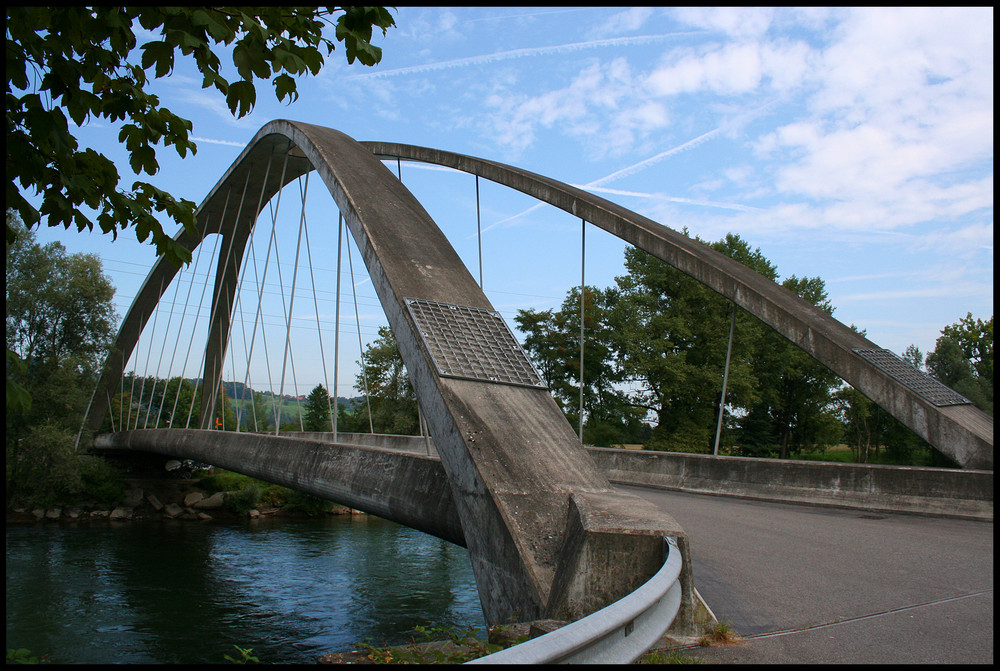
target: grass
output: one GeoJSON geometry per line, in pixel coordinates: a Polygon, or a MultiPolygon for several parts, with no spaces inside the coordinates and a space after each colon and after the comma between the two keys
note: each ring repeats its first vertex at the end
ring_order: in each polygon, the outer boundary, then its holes
{"type": "Polygon", "coordinates": [[[706,634],[699,639],[698,644],[705,647],[715,645],[729,645],[735,643],[740,640],[740,636],[734,631],[729,623],[724,621],[720,621],[715,624],[706,634]]]}
{"type": "Polygon", "coordinates": [[[635,662],[637,664],[654,664],[658,665],[665,664],[701,664],[700,660],[691,657],[678,650],[654,650],[647,653],[635,662]]]}
{"type": "Polygon", "coordinates": [[[478,630],[471,626],[458,632],[452,627],[438,627],[426,628],[418,625],[414,630],[420,638],[413,637],[410,644],[403,646],[373,646],[366,640],[355,645],[355,652],[363,656],[368,662],[376,664],[460,664],[496,652],[520,641],[516,640],[504,645],[486,642],[477,637],[478,630]]]}

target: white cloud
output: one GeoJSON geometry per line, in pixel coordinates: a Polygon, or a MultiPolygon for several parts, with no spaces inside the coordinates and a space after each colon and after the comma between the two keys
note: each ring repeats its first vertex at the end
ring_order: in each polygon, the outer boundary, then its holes
{"type": "Polygon", "coordinates": [[[823,52],[808,57],[815,66],[808,70],[814,92],[808,100],[809,115],[786,124],[759,138],[755,145],[759,155],[773,160],[775,192],[784,199],[806,198],[817,202],[812,211],[831,226],[886,228],[910,225],[940,217],[952,220],[993,205],[993,179],[981,177],[982,171],[991,168],[993,137],[992,58],[983,58],[983,53],[992,53],[992,15],[979,15],[980,22],[962,10],[922,10],[870,9],[854,11],[836,30],[834,40],[823,52]]]}
{"type": "Polygon", "coordinates": [[[958,282],[945,285],[936,285],[914,288],[878,291],[841,295],[837,297],[838,303],[846,303],[856,301],[876,301],[880,303],[908,299],[922,299],[948,297],[955,299],[977,296],[992,295],[992,285],[972,282],[958,282]]]}
{"type": "Polygon", "coordinates": [[[616,34],[638,30],[649,18],[653,13],[653,8],[649,7],[633,7],[613,15],[601,23],[600,30],[600,34],[616,34]]]}
{"type": "Polygon", "coordinates": [[[674,10],[673,14],[677,20],[702,28],[722,32],[735,39],[759,38],[765,34],[770,27],[775,14],[774,9],[768,8],[718,7],[714,8],[704,7],[682,7],[674,10]]]}
{"type": "Polygon", "coordinates": [[[790,42],[773,44],[753,43],[731,43],[700,50],[677,50],[667,56],[664,64],[648,75],[647,84],[653,95],[668,96],[689,93],[709,92],[721,95],[739,95],[758,91],[766,83],[773,89],[781,91],[800,85],[809,71],[809,51],[804,43],[790,42]]]}
{"type": "Polygon", "coordinates": [[[946,230],[938,229],[921,236],[915,245],[919,249],[936,251],[942,254],[965,257],[975,254],[993,254],[994,227],[992,222],[972,224],[955,230],[946,230]]]}
{"type": "Polygon", "coordinates": [[[607,141],[594,150],[614,150],[623,146],[631,147],[635,136],[668,123],[668,115],[664,106],[650,101],[635,101],[634,96],[636,89],[629,66],[623,58],[617,58],[607,64],[593,63],[581,70],[568,86],[530,97],[500,90],[487,97],[486,106],[494,112],[489,119],[498,133],[497,142],[509,153],[516,154],[533,143],[535,127],[548,128],[558,127],[569,135],[590,138],[601,132],[607,141]]]}

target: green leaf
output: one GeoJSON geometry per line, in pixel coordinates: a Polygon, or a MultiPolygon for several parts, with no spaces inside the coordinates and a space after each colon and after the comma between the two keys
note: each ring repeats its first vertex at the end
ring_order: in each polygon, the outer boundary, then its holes
{"type": "Polygon", "coordinates": [[[232,112],[237,118],[241,118],[252,111],[256,98],[256,90],[252,83],[248,81],[241,81],[230,84],[228,93],[226,97],[228,106],[232,112]]]}
{"type": "Polygon", "coordinates": [[[141,65],[144,70],[149,68],[155,66],[155,77],[160,78],[172,72],[174,65],[174,47],[165,41],[145,43],[141,48],[142,52],[141,65]]]}
{"type": "Polygon", "coordinates": [[[134,172],[138,173],[143,172],[150,175],[155,174],[158,170],[158,164],[155,158],[155,151],[150,145],[143,145],[132,152],[130,158],[130,164],[134,172]]]}
{"type": "Polygon", "coordinates": [[[286,74],[281,74],[273,80],[276,95],[279,101],[283,101],[286,95],[290,96],[289,104],[297,99],[299,94],[296,89],[296,83],[293,78],[286,74]]]}
{"type": "Polygon", "coordinates": [[[118,191],[119,175],[112,162],[91,149],[81,153],[68,121],[83,125],[92,116],[114,122],[134,172],[154,174],[158,169],[154,144],[172,145],[181,157],[198,148],[189,136],[190,122],[170,113],[146,87],[148,81],[174,73],[176,52],[192,56],[203,77],[203,88],[216,87],[235,116],[242,117],[253,111],[256,99],[255,78],[270,79],[278,100],[291,102],[298,99],[296,76],[306,71],[317,75],[324,62],[321,44],[332,54],[335,42],[322,36],[327,16],[339,16],[337,40],[346,41],[347,60],[373,64],[381,58],[381,50],[369,43],[374,29],[396,25],[385,8],[357,7],[327,9],[272,7],[245,9],[171,6],[27,7],[8,7],[6,68],[8,73],[7,204],[30,226],[44,218],[48,224],[87,229],[97,223],[104,232],[116,235],[118,230],[134,226],[139,239],[152,239],[158,251],[176,260],[186,257],[148,214],[151,207],[187,225],[194,225],[194,205],[140,190],[136,196],[118,191]],[[233,45],[233,63],[241,80],[231,84],[220,71],[221,62],[211,47],[221,44],[233,45]],[[135,24],[157,36],[136,48],[135,24]],[[27,202],[20,190],[33,191],[42,198],[37,207],[27,202]],[[83,213],[89,208],[98,211],[93,222],[83,213]],[[29,73],[29,66],[42,74],[40,82],[29,73]]]}

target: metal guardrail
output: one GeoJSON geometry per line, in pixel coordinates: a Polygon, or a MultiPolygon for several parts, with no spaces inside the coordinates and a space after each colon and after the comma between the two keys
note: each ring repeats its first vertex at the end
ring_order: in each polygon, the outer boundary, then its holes
{"type": "Polygon", "coordinates": [[[633,592],[604,608],[552,632],[498,652],[467,662],[471,664],[631,663],[641,656],[665,634],[676,617],[681,605],[681,586],[679,580],[682,564],[681,554],[674,537],[664,537],[666,558],[663,566],[652,578],[633,592]]]}

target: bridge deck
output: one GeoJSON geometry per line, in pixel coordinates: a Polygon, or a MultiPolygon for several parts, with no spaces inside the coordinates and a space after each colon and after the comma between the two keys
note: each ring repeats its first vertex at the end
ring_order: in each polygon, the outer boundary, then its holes
{"type": "Polygon", "coordinates": [[[625,490],[670,511],[689,534],[695,586],[720,621],[728,621],[735,631],[748,637],[738,645],[690,649],[686,654],[707,663],[993,663],[993,523],[902,514],[861,512],[621,486],[625,490]]]}

